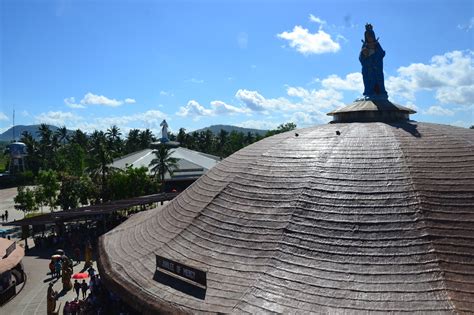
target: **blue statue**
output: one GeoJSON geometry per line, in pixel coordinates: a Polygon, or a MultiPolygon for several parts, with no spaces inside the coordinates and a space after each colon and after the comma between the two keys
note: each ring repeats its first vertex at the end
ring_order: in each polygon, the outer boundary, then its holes
{"type": "Polygon", "coordinates": [[[364,35],[365,39],[362,41],[363,43],[359,57],[362,67],[362,71],[364,86],[364,93],[365,99],[369,99],[384,100],[388,99],[388,95],[385,89],[384,83],[383,66],[383,60],[385,53],[376,37],[371,24],[366,24],[366,30],[364,35]]]}

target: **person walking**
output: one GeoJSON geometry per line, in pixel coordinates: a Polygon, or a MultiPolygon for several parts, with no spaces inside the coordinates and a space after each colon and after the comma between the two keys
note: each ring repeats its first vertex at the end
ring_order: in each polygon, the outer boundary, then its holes
{"type": "Polygon", "coordinates": [[[9,222],[8,221],[8,210],[5,210],[5,221],[9,222]]]}
{"type": "Polygon", "coordinates": [[[55,261],[55,266],[56,276],[58,279],[61,275],[61,270],[62,266],[61,261],[60,259],[57,259],[56,263],[55,261]]]}
{"type": "Polygon", "coordinates": [[[87,271],[88,273],[90,278],[94,277],[95,273],[95,270],[92,265],[91,267],[89,267],[87,271]]]}
{"type": "Polygon", "coordinates": [[[83,280],[82,284],[81,282],[82,296],[84,300],[86,298],[86,294],[89,287],[85,280],[83,280]]]}
{"type": "Polygon", "coordinates": [[[81,263],[80,262],[80,259],[81,253],[80,249],[77,245],[74,250],[74,258],[77,264],[81,263]]]}
{"type": "Polygon", "coordinates": [[[74,283],[74,290],[76,291],[77,299],[79,298],[80,288],[81,290],[81,285],[78,281],[77,278],[74,283]]]}

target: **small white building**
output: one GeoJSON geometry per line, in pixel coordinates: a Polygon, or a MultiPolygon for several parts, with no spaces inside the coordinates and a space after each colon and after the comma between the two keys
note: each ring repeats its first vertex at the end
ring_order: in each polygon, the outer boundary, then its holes
{"type": "MultiPolygon", "coordinates": [[[[219,157],[180,147],[170,148],[171,153],[171,157],[177,159],[177,169],[171,174],[167,173],[165,176],[165,191],[171,191],[174,189],[178,191],[182,191],[197,179],[218,163],[219,163],[220,159],[219,157]]],[[[153,149],[146,149],[115,159],[111,166],[124,170],[128,167],[135,167],[133,168],[145,167],[149,168],[150,162],[156,157],[153,153],[153,149]]]]}

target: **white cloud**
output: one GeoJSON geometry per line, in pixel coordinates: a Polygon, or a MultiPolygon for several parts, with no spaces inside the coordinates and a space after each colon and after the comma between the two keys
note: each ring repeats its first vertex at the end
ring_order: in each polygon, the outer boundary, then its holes
{"type": "Polygon", "coordinates": [[[472,121],[471,123],[465,121],[459,120],[458,120],[450,123],[448,124],[450,125],[459,127],[468,128],[473,125],[472,121]]]}
{"type": "Polygon", "coordinates": [[[190,83],[200,84],[204,83],[204,80],[200,79],[192,78],[185,81],[188,82],[192,82],[190,83]]]}
{"type": "Polygon", "coordinates": [[[249,128],[266,130],[275,129],[278,127],[279,123],[273,122],[274,121],[262,120],[248,120],[237,124],[237,126],[245,128],[249,128]]]}
{"type": "Polygon", "coordinates": [[[7,121],[10,119],[2,112],[0,112],[0,121],[7,121]]]}
{"type": "Polygon", "coordinates": [[[76,109],[81,109],[86,108],[87,105],[100,105],[112,107],[116,107],[121,105],[125,103],[128,104],[132,104],[136,103],[136,100],[132,98],[126,98],[122,100],[111,99],[102,95],[98,95],[88,92],[78,104],[74,97],[69,97],[64,99],[64,102],[68,107],[76,109]]]}
{"type": "Polygon", "coordinates": [[[265,104],[265,98],[256,91],[251,91],[243,89],[239,89],[236,93],[235,97],[240,100],[250,109],[256,111],[261,111],[267,109],[267,107],[265,104]]]}
{"type": "Polygon", "coordinates": [[[292,97],[300,98],[300,100],[293,108],[297,110],[303,110],[307,111],[316,110],[320,110],[338,107],[343,105],[342,103],[343,95],[342,93],[332,88],[315,89],[309,90],[302,87],[287,87],[287,94],[292,97]]]}
{"type": "Polygon", "coordinates": [[[72,108],[79,109],[85,108],[85,106],[80,104],[77,104],[74,97],[64,98],[64,102],[68,107],[72,108]]]}
{"type": "Polygon", "coordinates": [[[179,116],[188,117],[192,117],[195,119],[197,119],[202,116],[212,116],[213,114],[212,110],[208,109],[201,105],[196,101],[194,100],[190,100],[185,107],[180,107],[179,111],[176,114],[179,116]]]}
{"type": "Polygon", "coordinates": [[[167,115],[157,110],[148,110],[148,111],[131,115],[121,116],[111,116],[105,117],[87,118],[68,112],[57,111],[57,112],[49,111],[51,112],[42,113],[35,117],[35,121],[38,123],[45,123],[60,126],[64,125],[71,129],[80,129],[86,132],[91,132],[95,130],[105,130],[112,125],[116,125],[123,131],[133,128],[128,125],[133,125],[137,128],[142,129],[148,128],[153,130],[154,132],[158,132],[160,128],[159,125],[163,119],[168,119],[167,115]]]}
{"type": "Polygon", "coordinates": [[[467,22],[469,23],[464,24],[460,24],[459,23],[458,28],[462,30],[467,31],[472,30],[470,29],[474,28],[474,17],[471,17],[469,21],[467,22]]]}
{"type": "Polygon", "coordinates": [[[435,95],[436,99],[440,101],[441,103],[446,104],[450,103],[464,105],[468,106],[474,104],[474,84],[467,86],[457,86],[443,87],[437,90],[435,95]]]}
{"type": "Polygon", "coordinates": [[[123,104],[123,101],[121,101],[114,99],[110,99],[102,95],[98,95],[88,92],[81,101],[81,104],[86,105],[102,105],[106,106],[115,107],[119,106],[123,104]]]}
{"type": "Polygon", "coordinates": [[[179,116],[188,117],[193,117],[196,119],[203,116],[229,115],[236,114],[247,114],[251,111],[247,108],[230,105],[218,100],[210,102],[212,108],[206,108],[194,100],[190,100],[186,106],[180,108],[176,114],[179,116]]]}
{"type": "Polygon", "coordinates": [[[281,110],[288,110],[295,109],[295,104],[287,99],[282,97],[273,99],[268,99],[264,97],[256,91],[252,91],[243,89],[240,89],[236,92],[235,97],[242,102],[243,102],[246,107],[253,111],[281,110]]]}
{"type": "Polygon", "coordinates": [[[454,114],[454,112],[453,111],[442,107],[437,105],[429,107],[427,111],[425,111],[425,114],[436,116],[453,116],[454,114]]]}
{"type": "Polygon", "coordinates": [[[212,110],[214,115],[237,114],[246,114],[250,112],[251,111],[247,108],[239,107],[227,104],[225,102],[219,101],[213,101],[211,102],[212,110]]]}
{"type": "Polygon", "coordinates": [[[326,123],[330,121],[332,118],[324,113],[320,111],[310,111],[308,112],[294,112],[291,116],[290,121],[294,122],[298,127],[310,126],[322,123],[326,123]]]}
{"type": "Polygon", "coordinates": [[[151,128],[159,126],[163,119],[167,119],[166,115],[160,111],[156,110],[149,110],[142,113],[137,113],[132,115],[120,116],[105,117],[97,119],[96,123],[100,122],[100,126],[104,126],[100,129],[104,129],[112,125],[121,125],[123,126],[133,122],[138,123],[147,127],[145,128],[151,128]]]}
{"type": "Polygon", "coordinates": [[[161,90],[160,93],[159,91],[160,96],[174,96],[174,94],[168,91],[161,90]]]}
{"type": "Polygon", "coordinates": [[[20,113],[22,117],[29,117],[30,115],[28,111],[26,110],[22,110],[20,113]]]}
{"type": "Polygon", "coordinates": [[[289,41],[290,47],[295,48],[299,52],[305,55],[315,54],[334,53],[340,50],[340,44],[333,40],[329,34],[324,31],[320,27],[317,33],[311,33],[306,29],[298,25],[294,27],[293,31],[289,32],[286,31],[277,35],[278,37],[289,41]]]}
{"type": "Polygon", "coordinates": [[[237,41],[239,48],[244,49],[246,49],[248,45],[248,34],[244,32],[240,32],[237,37],[237,41]]]}
{"type": "Polygon", "coordinates": [[[348,73],[344,79],[334,74],[329,76],[321,81],[321,85],[325,88],[330,89],[340,90],[363,91],[364,87],[363,85],[363,81],[361,73],[348,73]]]}
{"type": "Polygon", "coordinates": [[[390,76],[385,81],[386,90],[392,98],[393,96],[397,97],[399,96],[405,99],[413,102],[416,98],[415,95],[417,90],[412,82],[404,78],[400,77],[390,76]]]}
{"type": "Polygon", "coordinates": [[[318,24],[322,25],[326,24],[326,21],[323,20],[318,17],[317,17],[312,14],[310,14],[309,19],[312,22],[318,23],[318,24]]]}
{"type": "Polygon", "coordinates": [[[83,119],[82,118],[82,117],[76,115],[70,112],[54,111],[50,111],[46,113],[42,113],[35,117],[36,122],[39,123],[44,123],[57,126],[70,126],[76,124],[83,119]]]}
{"type": "Polygon", "coordinates": [[[418,63],[411,64],[405,67],[400,67],[397,71],[399,76],[390,76],[386,81],[387,89],[390,94],[398,94],[411,101],[415,101],[416,92],[423,90],[430,91],[435,91],[435,98],[442,104],[456,104],[468,106],[473,104],[474,100],[474,80],[473,51],[453,51],[440,55],[434,56],[428,64],[418,63]]]}
{"type": "Polygon", "coordinates": [[[288,87],[287,90],[287,94],[292,97],[305,98],[306,98],[310,95],[309,91],[301,87],[288,87]]]}

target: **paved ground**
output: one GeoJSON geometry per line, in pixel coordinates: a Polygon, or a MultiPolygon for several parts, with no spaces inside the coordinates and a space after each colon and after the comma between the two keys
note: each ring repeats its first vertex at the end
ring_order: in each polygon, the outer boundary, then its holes
{"type": "MultiPolygon", "coordinates": [[[[30,249],[25,255],[24,259],[22,260],[27,277],[27,281],[21,292],[9,302],[0,308],[0,314],[17,315],[46,314],[46,298],[49,282],[54,281],[53,289],[61,293],[62,287],[61,280],[56,281],[48,274],[50,258],[55,249],[38,250],[31,246],[35,246],[31,237],[28,241],[30,249]]],[[[24,217],[23,212],[15,209],[13,200],[17,192],[17,188],[10,188],[8,189],[0,189],[0,216],[7,209],[9,213],[9,221],[21,219],[24,217]]],[[[21,233],[21,229],[17,227],[7,226],[0,226],[0,229],[13,229],[14,233],[9,233],[13,240],[17,241],[19,245],[24,247],[24,241],[19,241],[21,233]]],[[[72,291],[62,293],[58,300],[61,304],[61,315],[62,309],[66,301],[72,301],[77,295],[72,291]]],[[[80,272],[83,266],[83,262],[81,265],[74,266],[74,272],[80,272]]]]}
{"type": "MultiPolygon", "coordinates": [[[[4,211],[8,209],[9,215],[9,221],[18,220],[23,218],[25,214],[21,211],[15,209],[14,207],[14,203],[13,198],[16,196],[17,192],[17,188],[15,187],[16,188],[0,189],[0,215],[6,212],[4,211]]],[[[1,219],[0,222],[2,222],[1,219]]]]}
{"type": "MultiPolygon", "coordinates": [[[[61,279],[58,280],[52,279],[48,273],[49,271],[48,265],[50,260],[49,257],[53,254],[53,250],[37,250],[33,247],[25,256],[23,260],[25,271],[27,275],[27,281],[22,291],[15,297],[0,309],[1,314],[17,315],[46,314],[46,303],[47,289],[50,282],[53,281],[54,285],[53,288],[61,294],[58,300],[61,304],[61,312],[65,302],[73,300],[76,296],[73,290],[66,292],[62,292],[62,286],[61,279]]],[[[74,273],[82,271],[83,263],[79,265],[74,266],[74,273]]]]}
{"type": "MultiPolygon", "coordinates": [[[[0,215],[5,213],[5,210],[8,210],[9,216],[7,221],[12,221],[16,220],[23,219],[25,215],[23,211],[14,208],[14,198],[17,194],[17,189],[15,186],[14,188],[0,189],[0,215]]],[[[43,207],[44,213],[49,213],[50,211],[49,207],[43,207]]],[[[34,188],[34,186],[27,186],[31,188],[34,188]]],[[[0,223],[6,223],[0,220],[0,223]]]]}

